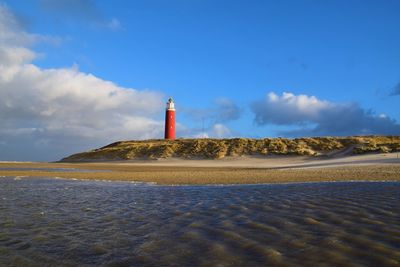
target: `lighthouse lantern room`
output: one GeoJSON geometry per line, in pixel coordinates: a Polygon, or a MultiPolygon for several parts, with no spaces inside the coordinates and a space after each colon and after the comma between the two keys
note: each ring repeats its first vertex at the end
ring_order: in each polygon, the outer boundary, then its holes
{"type": "Polygon", "coordinates": [[[169,98],[169,99],[166,106],[165,128],[165,139],[168,139],[173,140],[176,138],[175,129],[175,110],[174,103],[172,98],[169,98]]]}

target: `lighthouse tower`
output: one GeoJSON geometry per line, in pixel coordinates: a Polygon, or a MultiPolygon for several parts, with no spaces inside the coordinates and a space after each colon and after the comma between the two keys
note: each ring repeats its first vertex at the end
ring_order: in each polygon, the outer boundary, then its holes
{"type": "Polygon", "coordinates": [[[172,98],[169,98],[169,99],[166,106],[165,128],[165,139],[168,139],[173,140],[176,138],[175,129],[175,112],[174,103],[172,98]]]}

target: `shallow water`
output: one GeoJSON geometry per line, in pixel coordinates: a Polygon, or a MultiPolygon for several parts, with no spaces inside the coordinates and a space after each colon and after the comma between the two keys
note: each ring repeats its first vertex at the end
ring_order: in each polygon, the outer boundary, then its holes
{"type": "MultiPolygon", "coordinates": [[[[28,168],[10,167],[0,167],[0,172],[1,170],[12,171],[40,171],[59,172],[99,172],[99,170],[90,170],[71,168],[34,168],[26,167],[28,168]]],[[[111,171],[105,170],[101,170],[101,172],[109,172],[111,171]]]]}
{"type": "Polygon", "coordinates": [[[388,182],[313,183],[240,186],[156,186],[117,182],[95,182],[48,179],[26,179],[16,180],[12,177],[0,178],[0,266],[193,266],[396,266],[400,265],[400,182],[388,182]]]}

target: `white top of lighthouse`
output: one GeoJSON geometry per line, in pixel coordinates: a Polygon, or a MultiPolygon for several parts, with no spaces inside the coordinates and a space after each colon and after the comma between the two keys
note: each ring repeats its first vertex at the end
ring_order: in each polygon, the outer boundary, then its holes
{"type": "Polygon", "coordinates": [[[168,110],[175,110],[174,105],[173,99],[171,98],[170,97],[167,103],[166,108],[168,110]]]}

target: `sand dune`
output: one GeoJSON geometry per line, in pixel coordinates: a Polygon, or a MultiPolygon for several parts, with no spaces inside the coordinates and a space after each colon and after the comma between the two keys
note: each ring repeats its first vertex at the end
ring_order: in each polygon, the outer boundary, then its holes
{"type": "Polygon", "coordinates": [[[106,146],[88,151],[71,155],[61,160],[63,162],[95,162],[124,160],[135,160],[142,159],[151,160],[177,158],[186,159],[207,159],[211,160],[218,159],[252,156],[259,156],[263,158],[274,156],[307,156],[331,158],[360,154],[379,153],[387,153],[400,151],[400,136],[352,136],[350,137],[313,137],[289,139],[290,138],[274,138],[252,139],[248,138],[214,139],[208,138],[204,139],[148,140],[136,140],[115,142],[106,146]]]}

